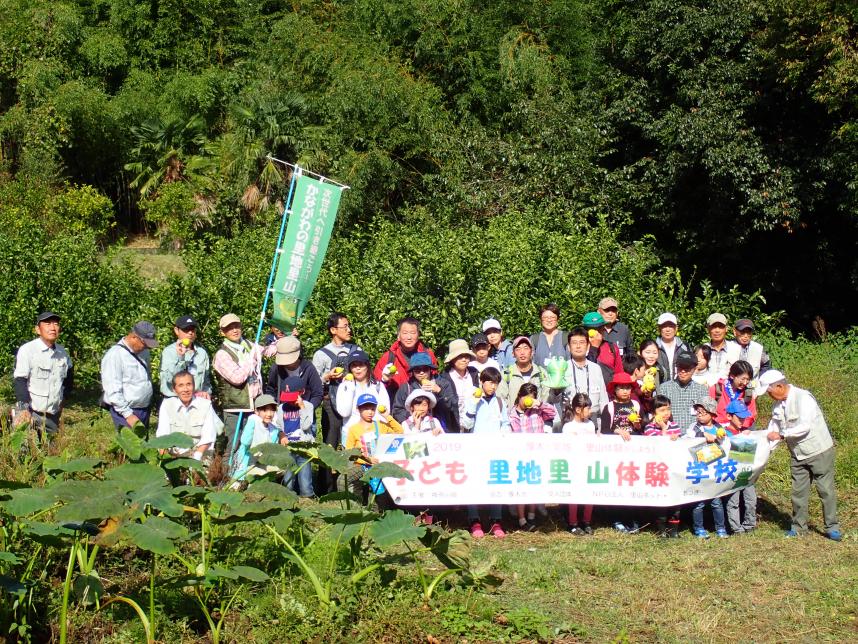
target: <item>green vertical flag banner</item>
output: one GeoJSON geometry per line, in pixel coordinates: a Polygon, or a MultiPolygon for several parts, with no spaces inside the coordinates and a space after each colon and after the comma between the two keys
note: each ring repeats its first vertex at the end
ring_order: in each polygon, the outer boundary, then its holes
{"type": "Polygon", "coordinates": [[[309,299],[317,280],[330,239],[340,199],[342,188],[335,184],[327,183],[302,175],[297,179],[286,232],[273,285],[274,311],[271,319],[272,323],[287,331],[295,326],[309,299]]]}

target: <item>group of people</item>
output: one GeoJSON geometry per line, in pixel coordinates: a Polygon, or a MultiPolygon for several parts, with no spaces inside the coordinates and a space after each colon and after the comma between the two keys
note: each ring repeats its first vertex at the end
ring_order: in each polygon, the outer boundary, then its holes
{"type": "MultiPolygon", "coordinates": [[[[704,438],[709,443],[755,429],[757,396],[766,393],[776,402],[766,437],[785,441],[791,452],[793,519],[788,536],[806,533],[810,485],[814,483],[822,500],[826,535],[840,541],[834,484],[834,445],[820,408],[811,394],[789,383],[783,373],[772,368],[764,348],[755,340],[752,320],[737,319],[728,340],[728,320],[717,312],[705,320],[710,342],[690,348],[678,335],[678,319],[669,311],[657,317],[658,337],[635,346],[629,328],[620,321],[617,300],[607,297],[568,332],[559,328],[560,309],[552,303],[540,308],[540,332],[507,339],[498,319],[486,319],[472,339],[452,339],[442,363],[421,339],[420,321],[410,316],[398,321],[396,340],[375,361],[353,341],[349,317],[334,312],[326,322],[330,341],[306,359],[298,336],[273,328],[260,345],[245,337],[240,317],[228,313],[219,320],[221,342],[212,359],[198,340],[198,323],[192,316],[180,316],[173,325],[175,340],[163,349],[160,364],[160,400],[156,436],[182,432],[195,440],[187,454],[200,460],[215,452],[229,456],[235,481],[269,473],[272,468],[256,462],[259,444],[322,441],[336,448],[360,448],[361,456],[344,478],[354,492],[367,494],[362,472],[376,461],[374,446],[381,433],[466,432],[488,437],[501,432],[601,434],[628,441],[633,435],[704,438]],[[263,375],[266,359],[274,360],[263,375]]],[[[60,316],[46,311],[36,318],[36,339],[20,347],[14,374],[17,422],[29,421],[48,435],[59,431],[63,402],[73,384],[71,358],[59,343],[60,316]]],[[[105,353],[101,363],[102,407],[109,412],[117,428],[149,425],[154,396],[150,351],[158,347],[155,325],[142,320],[105,353]]],[[[756,493],[753,484],[726,496],[726,510],[720,498],[693,505],[693,534],[707,538],[703,514],[709,504],[718,536],[751,531],[756,527],[756,493]]],[[[299,455],[295,471],[282,472],[284,484],[297,486],[300,496],[322,495],[337,490],[337,474],[323,467],[314,468],[299,455]]],[[[472,535],[504,535],[502,506],[466,508],[472,535]],[[488,514],[488,524],[481,523],[481,510],[488,514]]],[[[592,533],[593,506],[568,506],[569,532],[582,535],[592,533]]],[[[618,531],[637,532],[643,519],[631,509],[607,508],[610,523],[618,531]]],[[[680,507],[656,511],[655,523],[665,537],[679,534],[680,507]]],[[[544,506],[512,506],[518,529],[532,530],[544,506]]],[[[391,503],[379,481],[369,484],[380,504],[391,503]]]]}

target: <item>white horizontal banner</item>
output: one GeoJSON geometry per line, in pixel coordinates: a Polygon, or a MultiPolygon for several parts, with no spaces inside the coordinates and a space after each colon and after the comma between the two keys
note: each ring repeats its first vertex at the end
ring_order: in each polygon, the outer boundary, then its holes
{"type": "Polygon", "coordinates": [[[433,506],[474,504],[562,503],[641,506],[674,506],[720,496],[755,482],[768,461],[770,446],[764,430],[726,439],[722,445],[710,444],[701,438],[633,437],[627,442],[614,435],[577,436],[560,434],[501,434],[495,435],[441,434],[380,435],[375,455],[381,460],[395,463],[411,472],[415,480],[386,478],[383,482],[396,504],[433,506]]]}

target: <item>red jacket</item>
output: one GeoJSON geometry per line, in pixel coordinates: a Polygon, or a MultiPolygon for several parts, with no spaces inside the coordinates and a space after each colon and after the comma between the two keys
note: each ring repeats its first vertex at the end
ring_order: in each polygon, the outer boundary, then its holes
{"type": "MultiPolygon", "coordinates": [[[[397,339],[388,350],[382,353],[374,368],[373,373],[374,377],[380,382],[382,381],[382,372],[386,366],[392,362],[396,367],[397,371],[392,377],[387,386],[389,390],[395,390],[409,380],[409,361],[402,351],[399,341],[397,339]]],[[[434,353],[431,349],[426,348],[422,341],[418,341],[414,352],[425,352],[429,354],[437,370],[437,359],[434,353]]]]}
{"type": "Polygon", "coordinates": [[[610,369],[615,373],[623,372],[622,359],[619,351],[616,346],[604,340],[597,350],[597,363],[604,365],[610,369]]]}
{"type": "MultiPolygon", "coordinates": [[[[739,433],[732,430],[726,410],[730,401],[727,395],[724,387],[725,379],[720,379],[718,384],[714,385],[709,388],[709,395],[717,401],[716,413],[714,417],[715,421],[723,425],[723,427],[733,434],[739,433]]],[[[748,428],[753,425],[757,415],[756,400],[753,396],[747,406],[751,416],[744,420],[742,426],[744,428],[748,428]]],[[[744,403],[745,390],[740,390],[740,398],[744,403]]]]}

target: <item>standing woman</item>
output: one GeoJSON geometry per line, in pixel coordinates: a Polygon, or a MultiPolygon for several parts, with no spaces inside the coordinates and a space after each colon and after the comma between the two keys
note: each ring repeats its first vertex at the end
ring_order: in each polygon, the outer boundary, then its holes
{"type": "Polygon", "coordinates": [[[542,368],[550,358],[560,357],[566,361],[570,358],[566,344],[566,332],[559,328],[559,318],[560,314],[559,307],[554,303],[548,303],[541,308],[540,315],[541,331],[531,336],[530,340],[534,348],[533,362],[542,368]]]}

